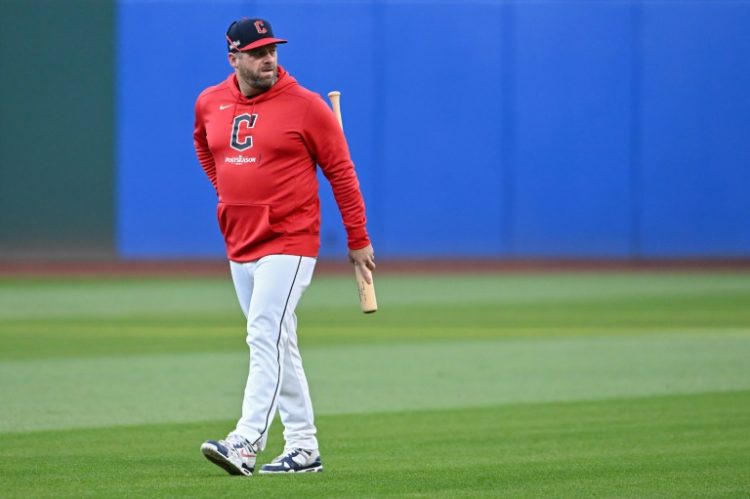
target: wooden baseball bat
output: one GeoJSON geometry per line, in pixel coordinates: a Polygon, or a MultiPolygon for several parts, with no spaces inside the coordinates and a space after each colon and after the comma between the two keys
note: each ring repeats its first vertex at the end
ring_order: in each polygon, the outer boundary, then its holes
{"type": "MultiPolygon", "coordinates": [[[[355,277],[358,289],[361,308],[364,313],[373,313],[377,311],[377,303],[374,285],[374,279],[372,283],[367,283],[359,267],[355,264],[355,277]]],[[[343,131],[343,124],[340,103],[341,92],[337,91],[332,91],[327,93],[335,115],[343,131]]]]}

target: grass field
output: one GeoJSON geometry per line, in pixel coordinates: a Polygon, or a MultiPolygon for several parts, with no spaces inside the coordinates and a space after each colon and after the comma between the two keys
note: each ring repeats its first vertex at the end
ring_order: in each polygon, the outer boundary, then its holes
{"type": "MultiPolygon", "coordinates": [[[[301,346],[316,408],[325,473],[315,475],[230,477],[204,459],[197,450],[204,439],[224,436],[238,417],[247,362],[243,320],[228,279],[0,278],[0,497],[361,497],[395,495],[430,497],[750,497],[750,273],[632,273],[378,276],[379,313],[367,317],[358,311],[351,277],[318,275],[298,310],[301,346]]],[[[258,462],[270,461],[282,448],[280,425],[276,421],[269,446],[258,462]]]]}

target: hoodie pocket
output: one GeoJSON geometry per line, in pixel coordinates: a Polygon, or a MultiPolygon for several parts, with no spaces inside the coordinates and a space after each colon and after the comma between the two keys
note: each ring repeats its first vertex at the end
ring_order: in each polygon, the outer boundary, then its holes
{"type": "Polygon", "coordinates": [[[273,229],[269,220],[269,206],[263,205],[229,204],[219,203],[217,210],[217,215],[220,229],[229,247],[238,249],[243,248],[248,249],[253,246],[278,237],[281,233],[273,229]]]}

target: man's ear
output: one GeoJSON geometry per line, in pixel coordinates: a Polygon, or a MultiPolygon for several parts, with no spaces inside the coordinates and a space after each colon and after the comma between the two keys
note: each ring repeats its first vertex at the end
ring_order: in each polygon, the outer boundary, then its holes
{"type": "Polygon", "coordinates": [[[233,68],[237,68],[238,62],[237,55],[229,51],[228,55],[228,59],[229,63],[233,68]]]}

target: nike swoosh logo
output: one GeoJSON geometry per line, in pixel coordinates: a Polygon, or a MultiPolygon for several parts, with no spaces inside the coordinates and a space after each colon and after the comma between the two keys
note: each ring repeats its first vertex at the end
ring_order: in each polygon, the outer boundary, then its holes
{"type": "Polygon", "coordinates": [[[220,110],[224,110],[229,108],[232,107],[232,104],[229,104],[225,105],[220,105],[219,108],[220,110]]]}

